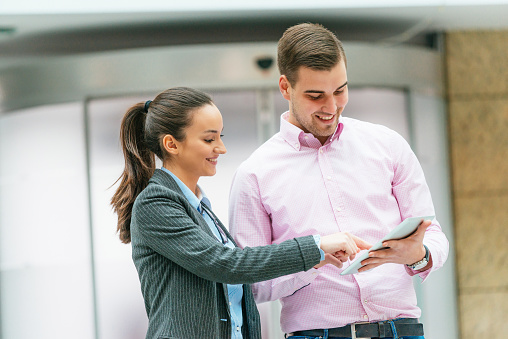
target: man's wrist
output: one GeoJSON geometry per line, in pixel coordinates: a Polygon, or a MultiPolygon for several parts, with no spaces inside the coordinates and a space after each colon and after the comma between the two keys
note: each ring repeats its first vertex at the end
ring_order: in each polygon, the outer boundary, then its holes
{"type": "Polygon", "coordinates": [[[425,245],[423,245],[425,249],[425,253],[424,257],[420,260],[412,264],[406,266],[414,270],[420,270],[424,268],[428,265],[429,261],[430,253],[428,247],[425,245]]]}

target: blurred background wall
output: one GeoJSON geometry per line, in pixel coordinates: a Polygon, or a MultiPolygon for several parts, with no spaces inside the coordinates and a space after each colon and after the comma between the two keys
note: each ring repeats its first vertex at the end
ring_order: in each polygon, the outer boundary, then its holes
{"type": "MultiPolygon", "coordinates": [[[[147,323],[137,277],[130,255],[130,246],[121,244],[115,233],[116,220],[108,204],[123,163],[118,141],[118,127],[123,113],[132,104],[152,98],[158,92],[172,86],[182,85],[200,88],[212,94],[224,117],[228,154],[220,164],[217,176],[200,181],[221,219],[226,221],[229,183],[237,165],[278,129],[279,114],[288,108],[277,89],[278,73],[274,64],[277,41],[287,27],[300,22],[318,22],[335,32],[345,45],[351,98],[344,115],[387,125],[406,137],[420,159],[433,195],[437,215],[451,243],[449,262],[424,284],[414,279],[428,339],[471,338],[503,338],[506,331],[508,266],[504,261],[508,232],[506,226],[507,201],[508,49],[508,6],[501,1],[411,1],[358,1],[353,5],[320,0],[308,6],[289,1],[232,3],[227,1],[181,3],[146,1],[141,4],[91,1],[81,5],[57,1],[51,4],[25,0],[0,4],[0,339],[49,338],[78,338],[94,339],[143,338],[147,323]],[[262,69],[257,61],[272,59],[272,64],[262,69]]],[[[263,339],[281,338],[278,322],[278,302],[258,305],[263,319],[263,339]]]]}
{"type": "Polygon", "coordinates": [[[452,182],[454,201],[455,224],[460,323],[464,339],[482,336],[500,338],[508,329],[508,325],[504,320],[508,314],[508,266],[505,260],[507,253],[508,228],[506,221],[508,217],[508,49],[508,30],[476,31],[450,32],[446,34],[446,75],[449,121],[451,159],[453,178],[452,182]]]}

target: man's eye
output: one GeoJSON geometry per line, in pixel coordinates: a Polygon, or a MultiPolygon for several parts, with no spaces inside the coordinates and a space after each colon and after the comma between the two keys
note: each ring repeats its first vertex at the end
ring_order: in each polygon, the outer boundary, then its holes
{"type": "Polygon", "coordinates": [[[308,97],[312,100],[317,100],[321,98],[321,96],[310,96],[308,97]]]}
{"type": "Polygon", "coordinates": [[[210,143],[214,141],[214,139],[205,139],[204,141],[208,143],[210,143]]]}

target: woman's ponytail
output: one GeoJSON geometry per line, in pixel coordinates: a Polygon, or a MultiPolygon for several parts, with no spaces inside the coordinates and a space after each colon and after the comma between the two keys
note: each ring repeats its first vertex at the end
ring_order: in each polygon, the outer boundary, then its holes
{"type": "Polygon", "coordinates": [[[201,91],[184,87],[175,87],[161,92],[151,101],[136,104],[127,111],[121,123],[120,137],[125,161],[124,171],[118,180],[120,184],[111,201],[114,211],[118,216],[118,223],[117,228],[120,239],[124,244],[131,241],[130,227],[133,205],[136,198],[147,185],[155,170],[155,155],[163,162],[171,159],[162,146],[162,140],[165,135],[170,135],[182,142],[185,138],[185,130],[192,120],[192,114],[197,108],[213,104],[211,97],[201,91]]]}
{"type": "Polygon", "coordinates": [[[155,167],[155,160],[154,153],[149,150],[146,144],[145,137],[145,132],[146,112],[144,103],[139,103],[130,108],[125,115],[121,123],[120,136],[121,143],[125,161],[125,167],[122,174],[118,180],[120,180],[119,186],[111,200],[114,212],[118,214],[118,220],[117,229],[120,239],[124,243],[130,243],[131,239],[130,232],[130,225],[133,205],[136,198],[139,194],[148,184],[149,180],[153,174],[155,167]]]}

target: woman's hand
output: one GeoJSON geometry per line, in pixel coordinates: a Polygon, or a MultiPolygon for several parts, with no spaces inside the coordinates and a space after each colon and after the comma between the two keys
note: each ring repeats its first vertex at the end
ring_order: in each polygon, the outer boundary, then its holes
{"type": "Polygon", "coordinates": [[[372,245],[362,239],[347,232],[341,232],[321,237],[321,244],[320,248],[325,252],[325,260],[321,261],[315,268],[319,268],[327,264],[332,264],[340,268],[342,267],[343,263],[349,259],[353,260],[358,252],[365,249],[369,249],[372,245]]]}

